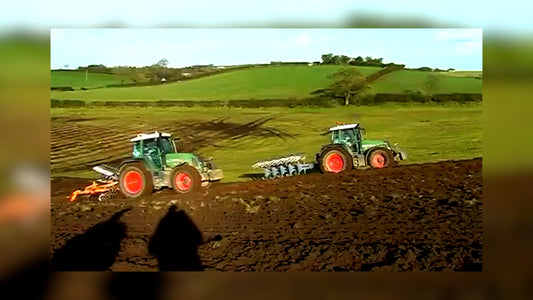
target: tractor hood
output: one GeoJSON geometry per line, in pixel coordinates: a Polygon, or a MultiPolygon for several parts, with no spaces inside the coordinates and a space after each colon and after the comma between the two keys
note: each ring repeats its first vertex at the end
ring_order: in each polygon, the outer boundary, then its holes
{"type": "Polygon", "coordinates": [[[202,168],[201,167],[198,160],[194,154],[192,153],[169,153],[165,155],[166,159],[166,164],[170,167],[172,168],[178,165],[180,165],[184,163],[187,163],[193,166],[202,168]]]}
{"type": "Polygon", "coordinates": [[[362,148],[363,152],[371,148],[378,147],[384,147],[389,148],[389,145],[387,141],[379,140],[363,140],[362,143],[362,148]]]}

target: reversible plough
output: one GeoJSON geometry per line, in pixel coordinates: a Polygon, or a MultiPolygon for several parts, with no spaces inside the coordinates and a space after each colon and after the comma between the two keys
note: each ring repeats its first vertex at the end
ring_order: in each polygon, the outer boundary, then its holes
{"type": "Polygon", "coordinates": [[[293,154],[288,156],[269,160],[256,162],[251,168],[258,169],[263,169],[264,173],[264,178],[273,178],[303,174],[307,173],[307,171],[314,168],[314,164],[309,164],[304,162],[305,156],[298,154],[293,154]]]}

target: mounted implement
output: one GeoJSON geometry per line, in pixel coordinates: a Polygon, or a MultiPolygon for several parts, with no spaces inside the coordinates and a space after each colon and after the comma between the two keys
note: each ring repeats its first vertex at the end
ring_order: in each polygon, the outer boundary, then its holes
{"type": "Polygon", "coordinates": [[[94,197],[99,201],[110,199],[115,197],[118,192],[118,181],[108,180],[110,181],[101,181],[98,183],[95,181],[90,185],[86,187],[82,190],[77,190],[72,193],[68,198],[69,202],[74,202],[79,195],[89,195],[90,198],[94,197]]]}
{"type": "Polygon", "coordinates": [[[330,143],[322,146],[321,150],[316,156],[316,163],[304,163],[305,156],[301,155],[290,155],[286,157],[263,161],[255,163],[251,168],[259,168],[263,169],[265,178],[274,178],[284,176],[290,176],[305,173],[317,164],[321,172],[326,173],[341,173],[347,170],[368,166],[375,168],[385,168],[390,167],[407,158],[407,154],[396,145],[391,145],[388,141],[378,140],[369,140],[365,139],[365,130],[357,124],[338,124],[334,127],[331,127],[326,134],[330,134],[330,143]]]}
{"type": "MultiPolygon", "coordinates": [[[[127,197],[133,198],[150,194],[155,190],[165,187],[173,188],[177,193],[187,193],[195,191],[202,187],[207,187],[212,182],[221,180],[223,176],[222,170],[217,168],[211,160],[192,153],[178,152],[175,141],[169,133],[156,132],[148,134],[139,134],[131,140],[133,144],[132,157],[122,162],[118,168],[114,168],[107,165],[99,165],[92,168],[106,179],[105,184],[116,187],[127,197]]],[[[72,200],[80,194],[90,194],[93,190],[109,187],[93,184],[84,191],[79,191],[75,196],[71,195],[72,200]]]]}
{"type": "Polygon", "coordinates": [[[298,174],[306,173],[308,170],[313,169],[314,165],[304,163],[305,158],[306,157],[298,154],[294,154],[283,158],[278,158],[270,160],[258,162],[253,165],[252,168],[260,168],[264,170],[264,178],[273,178],[285,176],[292,176],[298,174]]]}

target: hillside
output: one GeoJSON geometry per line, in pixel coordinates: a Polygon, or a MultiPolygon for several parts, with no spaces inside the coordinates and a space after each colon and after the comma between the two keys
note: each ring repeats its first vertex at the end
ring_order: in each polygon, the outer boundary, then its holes
{"type": "MultiPolygon", "coordinates": [[[[332,65],[310,66],[293,66],[271,66],[237,70],[186,81],[150,86],[103,88],[88,90],[66,91],[52,91],[52,99],[65,100],[77,100],[100,101],[106,100],[125,101],[189,100],[198,101],[225,100],[252,100],[306,98],[310,97],[312,92],[326,87],[331,81],[328,76],[348,66],[332,65]]],[[[381,77],[372,83],[368,93],[394,93],[421,92],[427,94],[475,93],[481,93],[482,87],[481,72],[477,71],[463,72],[428,72],[413,70],[399,70],[381,77]]],[[[70,82],[68,77],[52,72],[52,86],[75,86],[85,78],[71,77],[70,82]]],[[[113,81],[117,83],[125,78],[115,77],[111,75],[100,74],[101,78],[93,77],[95,85],[113,81]]],[[[377,67],[356,67],[362,74],[367,75],[377,72],[381,69],[377,67]]]]}
{"type": "Polygon", "coordinates": [[[56,70],[52,70],[51,73],[51,87],[71,87],[74,89],[85,88],[89,88],[104,87],[111,84],[121,84],[130,83],[133,81],[126,76],[114,75],[110,74],[94,73],[86,73],[82,71],[74,71],[56,70]]]}
{"type": "Polygon", "coordinates": [[[375,81],[372,85],[368,93],[400,93],[422,91],[428,94],[436,94],[441,93],[445,94],[452,93],[481,93],[482,89],[482,80],[474,77],[467,76],[462,73],[450,72],[452,73],[442,72],[428,72],[412,70],[401,70],[386,75],[375,81]]]}
{"type": "MultiPolygon", "coordinates": [[[[328,76],[347,66],[326,65],[328,66],[284,66],[262,67],[233,71],[192,80],[161,85],[123,88],[107,88],[82,91],[52,92],[52,99],[109,100],[215,100],[282,99],[294,97],[304,98],[309,96],[311,92],[329,85],[328,76]]],[[[356,67],[362,74],[367,75],[377,72],[380,68],[376,67],[356,67]]]]}

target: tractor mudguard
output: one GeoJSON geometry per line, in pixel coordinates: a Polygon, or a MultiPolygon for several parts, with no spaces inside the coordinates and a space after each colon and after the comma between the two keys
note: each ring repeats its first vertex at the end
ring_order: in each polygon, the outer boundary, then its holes
{"type": "Polygon", "coordinates": [[[319,153],[316,154],[316,161],[318,162],[320,157],[321,157],[324,152],[331,148],[339,147],[346,151],[349,155],[353,157],[354,155],[352,151],[344,144],[329,144],[322,147],[319,153]]]}
{"type": "Polygon", "coordinates": [[[145,169],[149,171],[153,178],[154,176],[154,174],[155,166],[151,166],[149,161],[148,163],[144,158],[130,158],[121,162],[119,169],[119,170],[125,165],[131,163],[140,162],[144,165],[145,169]]]}
{"type": "Polygon", "coordinates": [[[370,153],[372,153],[374,150],[381,149],[383,150],[393,152],[389,149],[384,147],[378,146],[379,147],[375,147],[367,149],[364,153],[364,157],[366,162],[368,162],[369,157],[370,153]]]}

